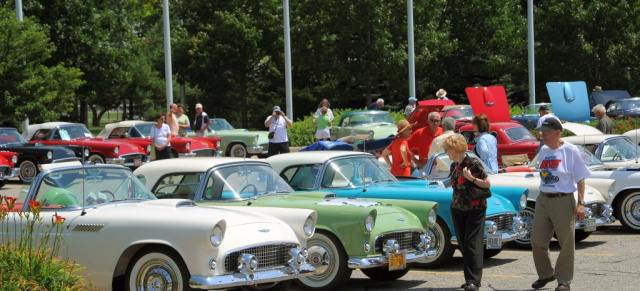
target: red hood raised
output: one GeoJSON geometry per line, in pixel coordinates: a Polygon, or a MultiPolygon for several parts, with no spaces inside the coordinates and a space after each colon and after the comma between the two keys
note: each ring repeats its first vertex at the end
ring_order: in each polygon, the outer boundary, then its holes
{"type": "Polygon", "coordinates": [[[469,87],[465,88],[466,93],[475,115],[482,113],[486,115],[491,123],[498,122],[507,122],[511,121],[508,103],[505,90],[503,86],[494,86],[490,87],[469,87]]]}
{"type": "Polygon", "coordinates": [[[441,112],[443,107],[456,104],[451,100],[440,100],[432,99],[430,100],[425,100],[417,102],[416,108],[411,115],[408,120],[412,124],[416,124],[412,127],[414,131],[415,130],[427,126],[427,121],[429,113],[434,111],[441,112]]]}

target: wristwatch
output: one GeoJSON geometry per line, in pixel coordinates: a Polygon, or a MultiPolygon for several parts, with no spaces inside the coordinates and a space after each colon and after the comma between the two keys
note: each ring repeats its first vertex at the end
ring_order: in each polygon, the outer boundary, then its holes
{"type": "Polygon", "coordinates": [[[579,204],[584,206],[586,204],[584,200],[579,200],[578,203],[579,204]]]}

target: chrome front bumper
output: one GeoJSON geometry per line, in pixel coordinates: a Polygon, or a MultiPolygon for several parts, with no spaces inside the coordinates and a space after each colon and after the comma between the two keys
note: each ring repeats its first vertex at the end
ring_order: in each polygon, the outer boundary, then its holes
{"type": "Polygon", "coordinates": [[[178,153],[179,158],[180,157],[211,157],[216,156],[217,152],[217,151],[212,148],[202,148],[204,149],[200,149],[194,150],[188,153],[178,153]]]}
{"type": "Polygon", "coordinates": [[[242,286],[254,286],[259,284],[276,282],[299,278],[305,276],[312,275],[316,270],[309,264],[300,265],[300,270],[289,267],[280,268],[271,270],[257,271],[252,274],[237,273],[225,275],[206,277],[192,276],[189,281],[190,287],[196,289],[225,289],[242,286]]]}
{"type": "Polygon", "coordinates": [[[14,177],[19,173],[19,168],[8,168],[7,166],[8,170],[6,171],[2,170],[2,172],[0,172],[0,180],[13,178],[14,177]]]}
{"type": "MultiPolygon", "coordinates": [[[[502,243],[516,240],[522,238],[527,237],[528,233],[524,224],[518,216],[513,220],[517,219],[517,223],[512,224],[512,226],[507,230],[499,230],[495,232],[501,236],[502,243]]],[[[490,220],[485,220],[484,237],[484,244],[486,244],[489,231],[489,226],[493,225],[495,226],[494,222],[490,220]]],[[[457,236],[452,236],[451,240],[451,244],[458,245],[457,236]]]]}
{"type": "Polygon", "coordinates": [[[268,151],[264,150],[263,151],[263,146],[247,146],[247,148],[246,149],[248,154],[267,154],[268,151]]]}
{"type": "MultiPolygon", "coordinates": [[[[389,255],[380,255],[382,256],[359,258],[352,258],[348,260],[348,267],[352,269],[362,269],[379,267],[383,267],[389,264],[389,255]]],[[[438,251],[434,249],[431,249],[427,251],[418,251],[409,253],[405,253],[406,257],[406,263],[411,263],[426,259],[435,257],[438,251]]]]}
{"type": "MultiPolygon", "coordinates": [[[[596,218],[595,225],[596,227],[603,226],[611,224],[615,222],[615,218],[612,216],[609,218],[602,217],[596,218]]],[[[582,222],[578,222],[576,221],[575,225],[575,229],[584,229],[585,227],[585,221],[583,220],[582,222]]]]}

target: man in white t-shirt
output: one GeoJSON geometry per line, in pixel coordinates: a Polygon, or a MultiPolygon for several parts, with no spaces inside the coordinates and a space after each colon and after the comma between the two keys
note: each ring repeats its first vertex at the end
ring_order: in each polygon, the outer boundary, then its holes
{"type": "Polygon", "coordinates": [[[289,153],[290,151],[288,142],[287,127],[292,127],[292,122],[280,108],[279,106],[274,106],[272,113],[272,115],[268,116],[265,121],[265,127],[269,128],[269,140],[268,157],[279,153],[289,153]]]}
{"type": "Polygon", "coordinates": [[[540,193],[536,201],[531,241],[533,258],[537,273],[539,279],[532,284],[532,288],[537,289],[542,288],[548,283],[557,279],[559,286],[554,290],[559,291],[570,290],[570,286],[574,273],[575,239],[575,221],[583,221],[585,217],[584,200],[585,180],[590,174],[576,146],[560,139],[563,129],[561,123],[557,118],[548,118],[540,125],[540,135],[545,144],[541,149],[538,155],[538,167],[541,179],[540,186],[540,193]],[[555,264],[555,271],[550,259],[549,244],[555,232],[561,249],[555,264]],[[574,196],[576,189],[578,193],[577,202],[574,196]]]}

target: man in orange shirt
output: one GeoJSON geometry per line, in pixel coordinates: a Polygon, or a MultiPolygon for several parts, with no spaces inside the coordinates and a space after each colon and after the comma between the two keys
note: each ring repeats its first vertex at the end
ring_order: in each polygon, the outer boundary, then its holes
{"type": "Polygon", "coordinates": [[[433,139],[441,135],[443,131],[441,127],[439,127],[441,120],[440,114],[434,111],[429,113],[428,118],[427,126],[417,130],[409,137],[408,142],[410,149],[418,148],[418,153],[419,159],[414,155],[414,161],[418,167],[418,168],[422,169],[426,163],[428,159],[428,155],[433,139]]]}

